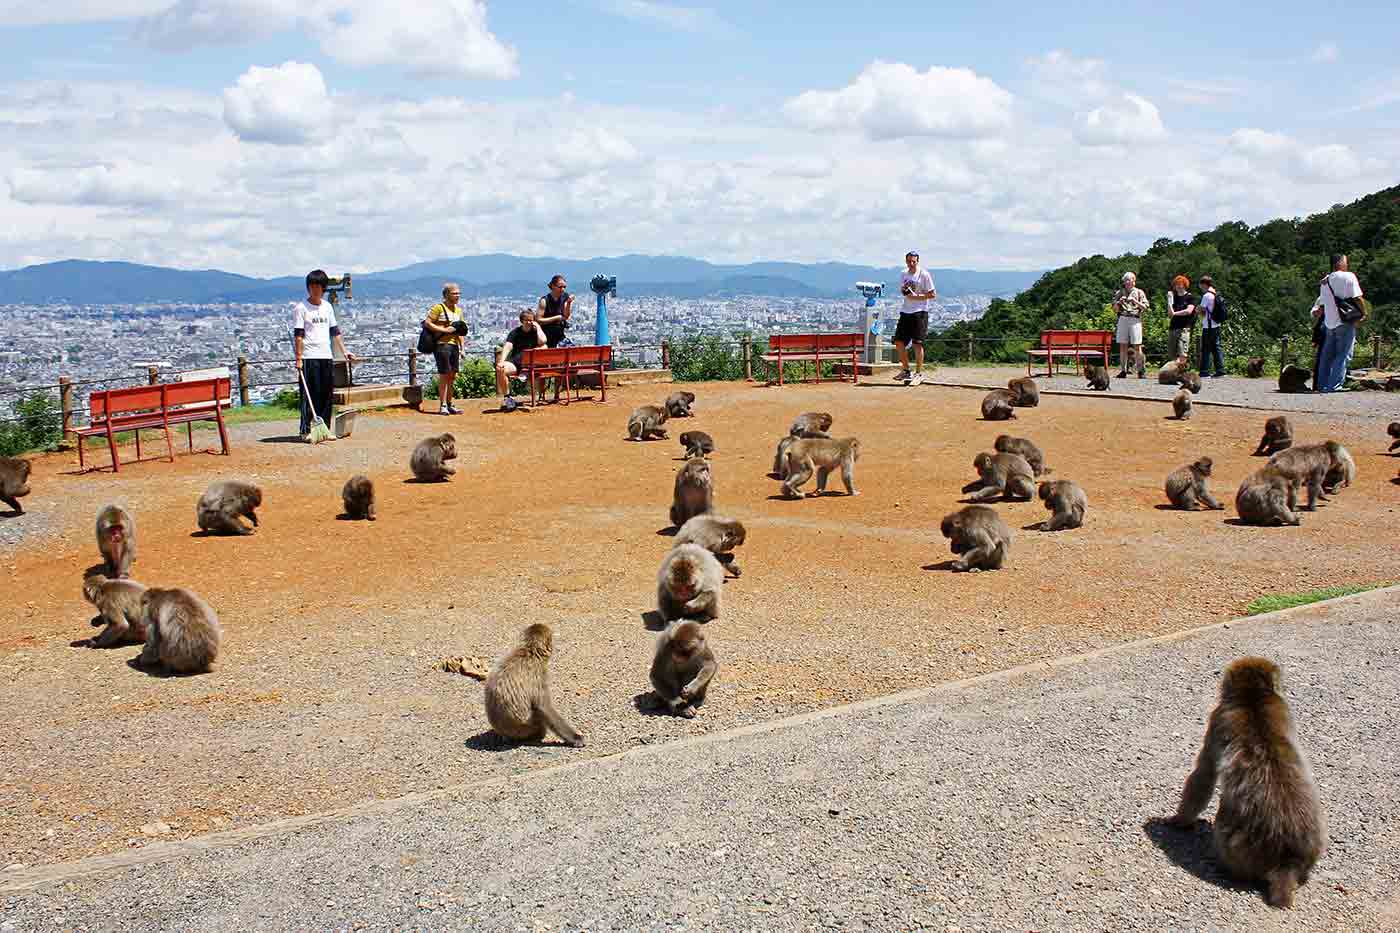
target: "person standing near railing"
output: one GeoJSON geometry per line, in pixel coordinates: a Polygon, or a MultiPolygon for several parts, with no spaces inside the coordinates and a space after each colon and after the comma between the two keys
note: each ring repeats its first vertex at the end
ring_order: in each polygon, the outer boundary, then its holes
{"type": "Polygon", "coordinates": [[[894,379],[912,386],[923,383],[924,342],[928,329],[927,303],[937,297],[932,274],[927,270],[920,267],[920,255],[912,250],[905,255],[906,270],[901,276],[901,293],[904,297],[904,303],[894,336],[894,342],[902,368],[894,379]],[[911,375],[909,365],[909,346],[914,345],[915,369],[911,375]]]}
{"type": "Polygon", "coordinates": [[[1199,303],[1202,321],[1201,352],[1199,369],[1201,377],[1222,377],[1226,375],[1222,352],[1220,346],[1220,323],[1213,319],[1217,296],[1211,275],[1202,275],[1198,281],[1201,292],[1199,303]]]}
{"type": "Polygon", "coordinates": [[[1118,343],[1118,379],[1127,379],[1129,369],[1136,369],[1139,379],[1147,379],[1147,358],[1142,351],[1142,317],[1151,306],[1147,300],[1147,293],[1137,287],[1137,272],[1123,272],[1123,287],[1113,293],[1113,310],[1118,314],[1118,323],[1114,337],[1118,343]]]}
{"type": "Polygon", "coordinates": [[[443,301],[433,306],[422,324],[436,335],[437,342],[434,348],[434,357],[439,381],[440,415],[453,415],[462,413],[452,404],[455,379],[459,370],[464,337],[468,330],[459,306],[461,291],[457,283],[447,282],[442,287],[443,301]]]}
{"type": "Polygon", "coordinates": [[[1331,257],[1331,271],[1321,282],[1319,295],[1312,312],[1314,319],[1321,319],[1324,326],[1324,339],[1317,364],[1318,374],[1313,377],[1316,391],[1327,393],[1338,391],[1343,387],[1354,349],[1357,320],[1349,322],[1343,319],[1337,302],[1361,298],[1363,293],[1356,275],[1349,271],[1348,256],[1338,253],[1331,257]]]}
{"type": "Polygon", "coordinates": [[[1197,312],[1197,299],[1189,292],[1190,280],[1184,275],[1177,275],[1172,281],[1172,289],[1168,311],[1170,317],[1169,328],[1168,353],[1173,358],[1189,358],[1190,338],[1197,312]]]}
{"type": "MultiPolygon", "coordinates": [[[[573,296],[567,292],[567,283],[564,276],[555,274],[549,282],[547,294],[539,299],[536,311],[536,320],[545,335],[547,347],[552,348],[572,345],[565,335],[572,314],[573,296]]],[[[559,379],[551,378],[554,388],[553,400],[558,402],[561,384],[559,379]]]]}
{"type": "Polygon", "coordinates": [[[313,416],[318,414],[327,425],[331,424],[334,375],[332,344],[351,364],[358,359],[345,348],[336,319],[333,305],[323,299],[330,277],[322,270],[316,268],[305,277],[307,299],[294,305],[293,320],[295,367],[299,374],[300,414],[300,432],[302,439],[309,442],[313,416]]]}

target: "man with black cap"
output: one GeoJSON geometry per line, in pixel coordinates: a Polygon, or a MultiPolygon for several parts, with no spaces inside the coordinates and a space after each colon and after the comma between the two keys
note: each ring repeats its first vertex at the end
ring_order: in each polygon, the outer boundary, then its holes
{"type": "Polygon", "coordinates": [[[906,270],[901,276],[900,292],[904,297],[904,303],[893,340],[898,353],[901,369],[894,379],[909,385],[917,385],[923,383],[924,342],[928,329],[927,302],[936,298],[933,276],[929,271],[920,267],[920,258],[918,252],[912,250],[905,255],[906,270]],[[915,349],[915,371],[910,373],[908,348],[912,344],[915,349]]]}

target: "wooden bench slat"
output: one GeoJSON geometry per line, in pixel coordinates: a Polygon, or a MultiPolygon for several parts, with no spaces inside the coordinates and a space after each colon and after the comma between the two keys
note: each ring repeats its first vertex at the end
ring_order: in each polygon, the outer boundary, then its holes
{"type": "Polygon", "coordinates": [[[606,372],[612,358],[612,345],[585,345],[581,346],[546,348],[536,348],[523,351],[517,377],[525,380],[530,389],[532,408],[536,403],[536,381],[542,378],[563,378],[565,382],[565,404],[569,404],[568,393],[572,391],[577,395],[577,389],[573,381],[575,375],[597,375],[599,380],[600,400],[606,402],[606,372]]]}
{"type": "Polygon", "coordinates": [[[138,463],[142,460],[140,430],[161,428],[165,434],[168,458],[173,462],[174,457],[169,428],[173,424],[186,424],[189,447],[193,453],[192,424],[197,421],[211,420],[217,423],[224,456],[229,450],[227,432],[222,417],[223,400],[231,396],[231,380],[226,377],[100,391],[90,394],[90,425],[77,429],[80,469],[85,469],[83,437],[107,436],[114,472],[119,472],[120,462],[117,452],[115,434],[134,430],[138,463]]]}
{"type": "Polygon", "coordinates": [[[851,380],[854,384],[858,382],[858,357],[864,346],[864,333],[839,332],[834,333],[784,334],[769,335],[769,351],[761,356],[763,362],[777,364],[778,385],[784,385],[783,362],[815,362],[815,381],[821,382],[820,363],[825,359],[835,361],[850,356],[851,380]]]}

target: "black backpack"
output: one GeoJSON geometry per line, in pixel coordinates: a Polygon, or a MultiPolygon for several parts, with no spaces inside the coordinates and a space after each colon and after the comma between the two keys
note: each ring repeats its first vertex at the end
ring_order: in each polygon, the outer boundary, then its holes
{"type": "Polygon", "coordinates": [[[1211,313],[1211,317],[1214,322],[1218,324],[1228,321],[1229,313],[1226,302],[1223,296],[1217,291],[1215,295],[1211,313]]]}

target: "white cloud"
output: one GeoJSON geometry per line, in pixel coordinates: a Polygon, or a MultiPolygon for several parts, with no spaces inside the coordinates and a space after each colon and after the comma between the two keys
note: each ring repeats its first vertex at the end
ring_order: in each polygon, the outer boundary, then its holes
{"type": "Polygon", "coordinates": [[[1228,140],[1233,147],[1247,154],[1258,156],[1274,156],[1286,151],[1293,143],[1287,136],[1254,128],[1242,128],[1232,133],[1228,140]]]}
{"type": "Polygon", "coordinates": [[[9,180],[12,198],[22,203],[37,205],[70,205],[127,208],[153,207],[172,200],[178,195],[178,187],[171,182],[154,177],[150,172],[131,166],[116,167],[100,164],[75,171],[32,171],[15,173],[9,180]]]}
{"type": "Polygon", "coordinates": [[[693,32],[711,30],[722,27],[723,22],[712,8],[686,6],[649,0],[602,0],[602,8],[619,16],[638,21],[652,23],[676,30],[693,32]]]}
{"type": "Polygon", "coordinates": [[[1010,126],[1013,96],[994,82],[968,69],[933,66],[923,73],[906,64],[877,61],[866,67],[853,83],[837,91],[807,91],[785,103],[784,112],[797,124],[816,130],[859,131],[876,140],[926,136],[968,138],[991,135],[1010,126]]]}
{"type": "Polygon", "coordinates": [[[1298,162],[1299,174],[1306,179],[1316,181],[1342,181],[1352,179],[1361,173],[1362,163],[1356,154],[1345,144],[1327,144],[1329,145],[1303,147],[1298,154],[1298,162]]]}
{"type": "Polygon", "coordinates": [[[323,76],[315,65],[289,61],[277,67],[251,66],[238,80],[236,85],[223,91],[224,118],[228,126],[244,141],[289,145],[305,143],[313,139],[317,129],[327,127],[331,122],[331,102],[323,76]]]}
{"type": "Polygon", "coordinates": [[[292,28],[298,23],[295,7],[280,0],[181,0],[145,19],[137,27],[137,36],[152,47],[172,51],[185,51],[196,46],[210,44],[237,44],[292,28]]]}
{"type": "Polygon", "coordinates": [[[1166,132],[1158,109],[1153,103],[1135,94],[1125,93],[1092,110],[1076,114],[1074,130],[1076,139],[1088,146],[1130,145],[1149,142],[1163,138],[1166,132]]]}
{"type": "Polygon", "coordinates": [[[1102,100],[1114,92],[1106,78],[1106,65],[1102,60],[1078,58],[1062,50],[1053,50],[1044,55],[1028,59],[1026,65],[1033,79],[1031,90],[1035,96],[1069,108],[1102,100]]]}
{"type": "Polygon", "coordinates": [[[1339,49],[1337,44],[1332,41],[1323,41],[1313,51],[1310,56],[1310,60],[1315,63],[1332,63],[1338,60],[1339,56],[1339,49]]]}
{"type": "Polygon", "coordinates": [[[50,25],[119,20],[151,14],[168,5],[169,0],[53,0],[43,3],[36,3],[31,0],[0,0],[0,25],[7,27],[50,25]]]}

